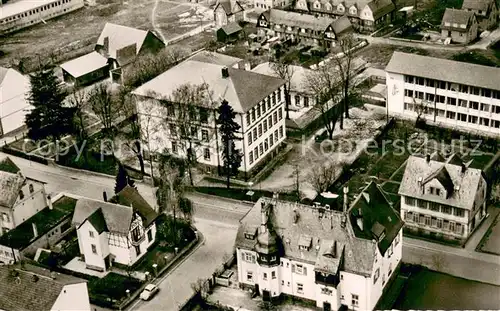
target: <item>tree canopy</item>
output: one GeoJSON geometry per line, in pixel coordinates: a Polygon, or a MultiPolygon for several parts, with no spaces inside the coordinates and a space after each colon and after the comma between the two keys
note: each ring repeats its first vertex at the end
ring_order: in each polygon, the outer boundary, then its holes
{"type": "Polygon", "coordinates": [[[227,179],[227,187],[230,188],[230,177],[236,175],[237,175],[239,167],[241,166],[242,156],[240,150],[236,149],[234,141],[240,139],[236,135],[240,128],[239,124],[235,122],[236,114],[232,108],[226,100],[223,100],[218,110],[218,118],[217,122],[223,147],[222,151],[222,155],[224,163],[225,172],[227,179]]]}

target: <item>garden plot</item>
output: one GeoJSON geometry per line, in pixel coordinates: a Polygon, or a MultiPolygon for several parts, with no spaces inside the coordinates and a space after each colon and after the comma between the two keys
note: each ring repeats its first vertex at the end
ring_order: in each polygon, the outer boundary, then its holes
{"type": "Polygon", "coordinates": [[[199,27],[205,26],[213,21],[213,10],[210,9],[201,5],[196,6],[183,4],[174,4],[170,2],[160,2],[156,14],[156,24],[161,30],[166,39],[169,40],[186,33],[199,27]]]}

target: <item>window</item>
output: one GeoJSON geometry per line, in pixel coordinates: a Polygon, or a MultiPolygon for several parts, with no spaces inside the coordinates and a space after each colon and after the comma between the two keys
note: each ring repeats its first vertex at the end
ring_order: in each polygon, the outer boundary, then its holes
{"type": "Polygon", "coordinates": [[[431,226],[433,227],[437,227],[437,221],[436,217],[431,217],[431,226]]]}
{"type": "Polygon", "coordinates": [[[148,242],[151,242],[153,240],[152,233],[151,229],[150,228],[147,232],[147,238],[148,242]]]}
{"type": "Polygon", "coordinates": [[[309,107],[309,98],[308,97],[304,97],[304,107],[309,107]]]}
{"type": "Polygon", "coordinates": [[[276,110],[273,114],[273,124],[276,124],[277,122],[277,114],[276,110]]]}
{"type": "Polygon", "coordinates": [[[420,224],[424,224],[425,222],[425,218],[423,214],[421,214],[419,215],[419,219],[418,223],[420,224]]]}
{"type": "Polygon", "coordinates": [[[137,246],[134,246],[135,250],[137,256],[141,254],[141,250],[139,245],[135,245],[137,246]]]}
{"type": "Polygon", "coordinates": [[[413,222],[418,223],[419,221],[419,215],[420,214],[416,213],[414,214],[413,215],[413,222]]]}
{"type": "Polygon", "coordinates": [[[208,130],[203,129],[202,131],[201,129],[202,136],[202,140],[206,142],[210,141],[209,140],[208,135],[208,130]]]}
{"type": "Polygon", "coordinates": [[[22,200],[24,199],[24,194],[22,190],[19,190],[18,196],[19,194],[19,199],[22,200]]]}
{"type": "Polygon", "coordinates": [[[447,104],[450,105],[456,106],[456,98],[454,98],[448,97],[447,100],[447,104]]]}
{"type": "Polygon", "coordinates": [[[96,246],[97,245],[91,244],[91,249],[93,254],[97,254],[97,250],[96,246]]]}
{"type": "Polygon", "coordinates": [[[480,125],[489,126],[490,119],[486,118],[482,118],[482,117],[478,120],[480,121],[479,123],[480,125]]]}
{"type": "Polygon", "coordinates": [[[425,225],[427,226],[431,226],[431,217],[426,215],[425,218],[425,225]]]}
{"type": "Polygon", "coordinates": [[[94,238],[94,232],[89,230],[89,236],[90,238],[94,238]]]}
{"type": "Polygon", "coordinates": [[[261,114],[260,105],[259,103],[256,107],[257,115],[257,119],[261,117],[261,114]]]}
{"type": "Polygon", "coordinates": [[[255,263],[255,257],[252,253],[244,252],[243,251],[242,256],[244,261],[252,263],[255,263]]]}
{"type": "Polygon", "coordinates": [[[198,131],[196,127],[191,127],[190,129],[190,133],[192,137],[197,138],[198,136],[198,131]]]}
{"type": "Polygon", "coordinates": [[[255,147],[254,150],[254,156],[255,160],[257,160],[259,156],[258,151],[258,147],[255,147]]]}
{"type": "Polygon", "coordinates": [[[277,94],[277,98],[278,102],[281,101],[281,89],[278,89],[277,94]]]}
{"type": "Polygon", "coordinates": [[[272,120],[272,115],[270,115],[268,119],[268,126],[270,129],[273,125],[272,120]]]}
{"type": "Polygon", "coordinates": [[[269,137],[269,145],[272,146],[273,146],[274,142],[273,138],[273,134],[271,133],[269,137]]]}
{"type": "Polygon", "coordinates": [[[463,234],[464,232],[464,226],[462,224],[458,223],[456,223],[456,231],[454,231],[458,234],[463,234]]]}
{"type": "Polygon", "coordinates": [[[253,153],[254,152],[250,151],[249,156],[249,162],[251,165],[254,161],[253,153]]]}
{"type": "Polygon", "coordinates": [[[209,148],[204,148],[204,160],[209,161],[210,161],[210,152],[209,148]]]}
{"type": "Polygon", "coordinates": [[[177,129],[175,124],[171,123],[170,125],[169,123],[169,129],[171,136],[176,136],[177,134],[177,129]]]}
{"type": "Polygon", "coordinates": [[[460,217],[464,217],[465,215],[465,210],[460,208],[456,208],[455,206],[454,211],[454,215],[460,217]]]}
{"type": "Polygon", "coordinates": [[[405,200],[405,204],[411,206],[415,206],[415,200],[414,198],[408,197],[406,195],[405,200]]]}
{"type": "Polygon", "coordinates": [[[450,222],[449,225],[449,229],[451,232],[455,232],[455,224],[454,222],[450,222]]]}
{"type": "Polygon", "coordinates": [[[249,132],[247,135],[248,145],[251,145],[253,141],[252,140],[252,132],[249,132]]]}
{"type": "Polygon", "coordinates": [[[34,188],[33,184],[29,184],[29,192],[32,193],[34,192],[34,188]]]}
{"type": "Polygon", "coordinates": [[[268,126],[267,128],[267,123],[265,120],[263,123],[263,131],[264,133],[267,132],[268,126]]]}
{"type": "Polygon", "coordinates": [[[264,101],[262,104],[262,114],[264,115],[266,112],[266,105],[264,101]]]}
{"type": "Polygon", "coordinates": [[[434,102],[435,97],[434,94],[426,93],[426,100],[432,102],[434,102]]]}
{"type": "Polygon", "coordinates": [[[413,90],[411,90],[405,89],[405,96],[409,97],[413,97],[413,90]]]}
{"type": "Polygon", "coordinates": [[[278,114],[279,120],[282,120],[283,114],[282,116],[282,111],[281,106],[278,111],[278,114]]]}
{"type": "Polygon", "coordinates": [[[434,80],[430,79],[426,79],[426,85],[430,87],[434,87],[434,80]]]}
{"type": "Polygon", "coordinates": [[[447,111],[446,114],[446,118],[454,120],[456,119],[456,114],[455,112],[447,111]]]}
{"type": "Polygon", "coordinates": [[[278,142],[278,130],[274,130],[276,131],[274,133],[275,143],[278,142]]]}
{"type": "Polygon", "coordinates": [[[264,151],[263,153],[263,145],[262,141],[259,145],[259,154],[260,156],[263,155],[264,151]]]}
{"type": "Polygon", "coordinates": [[[470,101],[469,104],[469,108],[477,110],[479,109],[479,103],[474,101],[470,101]]]}
{"type": "Polygon", "coordinates": [[[267,280],[267,273],[263,273],[263,280],[267,280]]]}
{"type": "Polygon", "coordinates": [[[251,121],[251,118],[250,113],[247,113],[246,116],[246,124],[247,126],[250,125],[251,121]]]}
{"type": "Polygon", "coordinates": [[[471,89],[472,94],[476,95],[480,95],[481,89],[477,87],[471,87],[472,91],[471,89]]]}
{"type": "Polygon", "coordinates": [[[377,269],[374,274],[373,280],[373,284],[375,284],[377,281],[379,277],[380,273],[380,268],[377,268],[377,269]]]}
{"type": "Polygon", "coordinates": [[[253,272],[249,271],[247,271],[247,281],[252,282],[253,282],[253,272]]]}
{"type": "Polygon", "coordinates": [[[447,214],[451,214],[452,212],[452,208],[450,206],[446,206],[442,205],[441,208],[441,212],[447,214]]]}
{"type": "Polygon", "coordinates": [[[274,92],[272,96],[272,105],[274,106],[276,103],[276,93],[274,92]]]}
{"type": "Polygon", "coordinates": [[[295,264],[297,265],[292,265],[292,272],[297,273],[295,274],[307,275],[307,268],[300,264],[295,264]]]}
{"type": "Polygon", "coordinates": [[[260,138],[262,135],[262,131],[263,133],[262,128],[262,123],[258,125],[258,137],[260,138]]]}
{"type": "Polygon", "coordinates": [[[466,85],[461,85],[460,83],[459,88],[459,92],[466,93],[468,93],[468,86],[466,85]]]}
{"type": "Polygon", "coordinates": [[[425,201],[418,199],[415,201],[417,202],[417,206],[420,208],[426,209],[427,207],[427,205],[425,201]]]}
{"type": "Polygon", "coordinates": [[[251,115],[252,122],[254,122],[256,118],[255,107],[253,110],[252,108],[251,115]]]}
{"type": "Polygon", "coordinates": [[[276,272],[274,271],[271,272],[271,277],[272,279],[276,279],[276,272]]]}
{"type": "Polygon", "coordinates": [[[282,128],[281,126],[279,129],[279,138],[282,138],[283,136],[283,134],[284,124],[282,128]]]}
{"type": "Polygon", "coordinates": [[[177,154],[178,150],[177,148],[177,144],[176,142],[172,142],[171,145],[172,153],[177,154]]]}
{"type": "Polygon", "coordinates": [[[406,76],[404,77],[405,81],[405,82],[410,83],[414,83],[414,77],[412,76],[406,76]]]}
{"type": "Polygon", "coordinates": [[[267,137],[264,141],[264,151],[267,151],[269,147],[267,137]]]}
{"type": "Polygon", "coordinates": [[[303,293],[304,287],[303,289],[303,284],[301,283],[297,283],[297,292],[301,294],[303,293]]]}
{"type": "Polygon", "coordinates": [[[405,219],[410,222],[412,221],[413,217],[413,213],[411,212],[407,212],[406,215],[405,219]]]}
{"type": "Polygon", "coordinates": [[[256,126],[253,130],[253,141],[256,141],[258,137],[257,132],[257,128],[256,126]]]}
{"type": "Polygon", "coordinates": [[[424,85],[424,81],[425,79],[421,77],[416,77],[416,84],[424,86],[422,85],[424,85]]]}
{"type": "Polygon", "coordinates": [[[482,92],[482,96],[485,97],[489,97],[487,98],[491,97],[491,93],[492,94],[490,89],[484,89],[483,87],[482,92]]]}
{"type": "Polygon", "coordinates": [[[359,296],[355,294],[351,294],[351,302],[352,306],[358,306],[359,304],[359,296]]]}
{"type": "Polygon", "coordinates": [[[4,222],[10,222],[10,219],[8,214],[6,213],[2,213],[2,218],[4,222]]]}
{"type": "Polygon", "coordinates": [[[437,219],[437,228],[441,229],[442,227],[443,229],[443,220],[441,219],[437,219]]]}

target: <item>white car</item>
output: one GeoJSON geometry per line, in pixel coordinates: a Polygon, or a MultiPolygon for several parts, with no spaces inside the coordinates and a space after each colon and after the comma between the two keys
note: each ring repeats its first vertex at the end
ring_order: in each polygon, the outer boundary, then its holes
{"type": "Polygon", "coordinates": [[[152,298],[159,290],[159,289],[156,285],[152,284],[148,284],[140,295],[140,298],[143,300],[148,300],[152,298]]]}

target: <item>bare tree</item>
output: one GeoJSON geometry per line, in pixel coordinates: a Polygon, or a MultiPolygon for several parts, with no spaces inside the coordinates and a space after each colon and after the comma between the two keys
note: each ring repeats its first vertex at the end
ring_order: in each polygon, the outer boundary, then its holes
{"type": "Polygon", "coordinates": [[[291,89],[291,81],[293,77],[295,69],[292,64],[283,59],[279,60],[275,60],[274,62],[271,62],[271,68],[277,76],[285,81],[285,101],[286,119],[290,119],[289,114],[289,110],[291,99],[290,93],[291,89]]]}
{"type": "Polygon", "coordinates": [[[327,164],[316,166],[313,168],[309,176],[309,179],[313,187],[317,192],[319,194],[327,191],[330,186],[335,182],[337,174],[337,168],[331,163],[325,163],[327,164]]]}
{"type": "Polygon", "coordinates": [[[341,129],[343,128],[342,119],[342,105],[338,104],[341,94],[341,88],[334,66],[330,63],[320,67],[315,71],[308,73],[305,85],[316,98],[317,103],[316,107],[320,112],[320,116],[323,123],[328,132],[330,140],[332,139],[336,124],[339,119],[341,120],[341,129]]]}
{"type": "Polygon", "coordinates": [[[338,69],[340,83],[342,91],[343,110],[345,114],[345,118],[349,118],[349,104],[350,96],[352,89],[351,80],[355,74],[354,51],[357,41],[351,33],[341,38],[340,43],[342,57],[334,57],[333,59],[338,69]]]}
{"type": "Polygon", "coordinates": [[[184,159],[189,176],[190,184],[194,185],[192,170],[197,164],[200,157],[204,156],[203,151],[204,148],[209,148],[212,138],[215,134],[215,130],[210,127],[208,120],[210,116],[210,112],[215,108],[212,103],[210,90],[209,92],[208,84],[204,83],[199,85],[184,84],[177,88],[168,99],[162,101],[166,107],[168,116],[166,122],[169,129],[171,140],[176,142],[180,154],[184,159]]]}
{"type": "Polygon", "coordinates": [[[423,115],[428,113],[429,107],[428,102],[425,100],[421,100],[417,101],[414,97],[412,100],[413,104],[413,108],[416,113],[417,113],[417,117],[415,123],[417,125],[425,119],[423,116],[423,115]]]}
{"type": "Polygon", "coordinates": [[[92,110],[100,120],[102,122],[104,134],[112,137],[114,133],[115,122],[122,116],[123,108],[120,103],[115,100],[113,95],[109,84],[105,83],[100,83],[102,84],[98,84],[92,88],[88,96],[88,101],[90,106],[92,110]]]}
{"type": "Polygon", "coordinates": [[[84,117],[85,119],[85,109],[89,109],[88,103],[85,97],[85,93],[83,90],[79,90],[75,89],[71,90],[70,94],[67,99],[68,104],[75,109],[75,116],[74,125],[77,132],[77,138],[79,142],[83,142],[88,136],[85,126],[84,117]]]}

